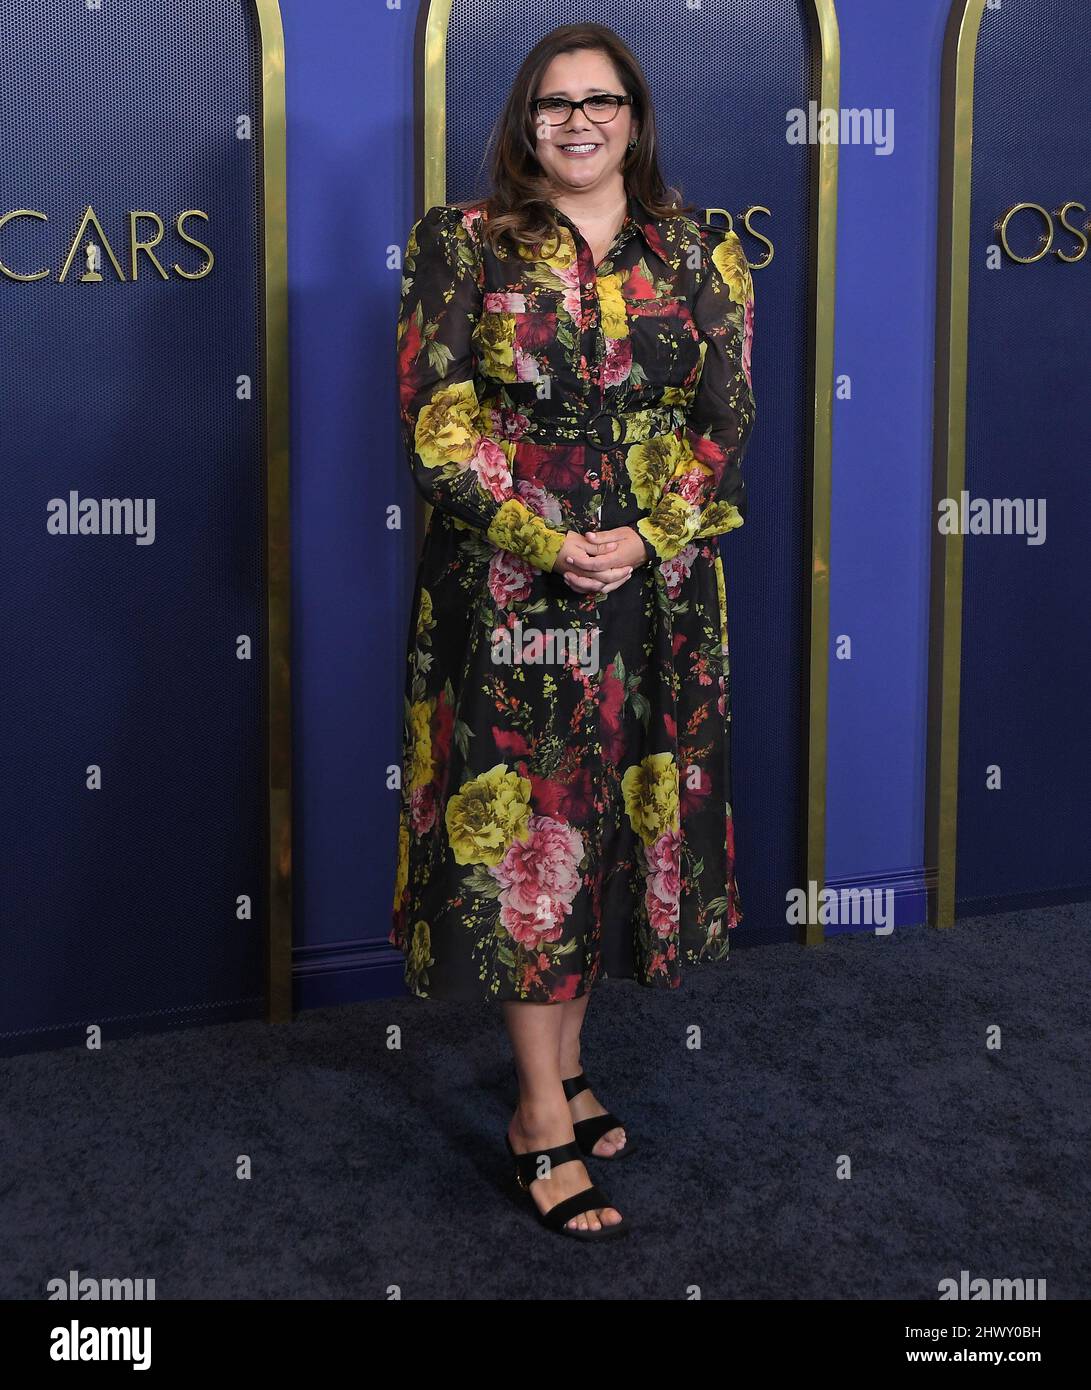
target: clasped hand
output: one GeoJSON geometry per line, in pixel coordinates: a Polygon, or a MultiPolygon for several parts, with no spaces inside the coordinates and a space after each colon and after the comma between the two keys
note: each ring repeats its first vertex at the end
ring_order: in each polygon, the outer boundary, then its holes
{"type": "Polygon", "coordinates": [[[634,568],[646,562],[647,556],[642,539],[634,527],[624,526],[608,530],[580,533],[569,531],[553,566],[554,572],[563,574],[566,583],[578,593],[608,593],[620,587],[631,575],[634,568]]]}

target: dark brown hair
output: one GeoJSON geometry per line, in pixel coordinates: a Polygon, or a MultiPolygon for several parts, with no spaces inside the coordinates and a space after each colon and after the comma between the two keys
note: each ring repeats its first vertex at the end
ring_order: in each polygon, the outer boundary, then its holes
{"type": "Polygon", "coordinates": [[[490,167],[491,192],[453,204],[464,211],[483,206],[489,214],[482,230],[495,250],[505,235],[515,242],[536,245],[559,238],[559,226],[549,205],[554,191],[535,154],[535,124],[530,105],[544,71],[557,55],[585,49],[601,51],[612,61],[619,74],[623,90],[633,95],[632,112],[639,125],[636,147],[627,152],[621,168],[627,194],[636,195],[654,217],[669,217],[692,211],[692,204],[682,204],[679,191],[666,186],[659,165],[655,120],[650,91],[639,62],[625,42],[607,26],[595,22],[560,26],[547,33],[526,55],[488,142],[495,144],[490,167]]]}

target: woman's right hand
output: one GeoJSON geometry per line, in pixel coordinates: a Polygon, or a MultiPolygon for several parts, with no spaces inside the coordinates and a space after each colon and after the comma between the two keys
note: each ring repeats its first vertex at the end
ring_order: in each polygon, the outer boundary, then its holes
{"type": "Polygon", "coordinates": [[[633,572],[633,566],[619,565],[613,555],[619,547],[618,542],[590,544],[581,533],[569,531],[554,563],[553,572],[562,574],[567,584],[578,593],[608,593],[618,588],[630,578],[633,572]]]}

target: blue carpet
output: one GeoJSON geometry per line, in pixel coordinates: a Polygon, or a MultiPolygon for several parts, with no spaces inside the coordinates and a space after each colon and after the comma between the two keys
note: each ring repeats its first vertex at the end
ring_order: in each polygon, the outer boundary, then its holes
{"type": "Polygon", "coordinates": [[[949,932],[915,926],[886,937],[839,935],[820,947],[735,948],[729,962],[690,973],[680,992],[660,993],[618,980],[596,990],[585,1029],[584,1064],[600,1099],[623,1118],[642,1151],[617,1165],[592,1160],[591,1174],[633,1224],[630,1239],[594,1248],[545,1232],[512,1182],[502,1137],[515,1099],[503,1018],[491,1007],[404,999],[308,1012],[291,1025],[229,1024],[2,1061],[2,1295],[41,1299],[50,1277],[154,1278],[157,1299],[386,1298],[394,1285],[405,1299],[686,1299],[696,1285],[704,1299],[936,1299],[944,1277],[1046,1279],[1049,1300],[1091,1296],[1088,1058],[1089,904],[963,920],[949,932]],[[252,1178],[236,1177],[238,1156],[250,1157],[252,1178]],[[1000,1050],[986,1048],[991,1027],[1000,1029],[1000,1050]],[[395,1024],[402,1047],[386,1045],[395,1024]]]}

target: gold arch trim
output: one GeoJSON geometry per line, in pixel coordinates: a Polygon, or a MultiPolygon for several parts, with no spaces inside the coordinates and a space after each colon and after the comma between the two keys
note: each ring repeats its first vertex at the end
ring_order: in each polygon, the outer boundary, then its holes
{"type": "Polygon", "coordinates": [[[939,535],[936,520],[941,498],[960,496],[965,480],[970,226],[974,79],[977,43],[986,0],[954,0],[948,19],[942,60],[934,400],[925,823],[925,863],[929,923],[944,928],[955,922],[956,851],[964,545],[962,534],[939,535]]]}
{"type": "Polygon", "coordinates": [[[263,392],[266,488],[266,595],[268,739],[268,917],[266,943],[266,1017],[268,1022],[288,1022],[292,1015],[292,978],[291,649],[290,605],[289,412],[285,46],[279,0],[252,0],[260,38],[262,62],[262,129],[265,355],[263,392]]]}
{"type": "MultiPolygon", "coordinates": [[[[812,155],[812,199],[810,304],[814,307],[808,333],[809,464],[806,481],[805,517],[809,585],[805,607],[807,663],[807,706],[804,712],[802,760],[807,786],[800,805],[803,884],[814,882],[819,893],[824,886],[829,650],[829,575],[832,478],[832,419],[838,165],[838,145],[819,142],[812,155]]],[[[430,207],[446,203],[446,118],[447,40],[453,0],[432,0],[421,10],[421,53],[418,100],[423,136],[419,216],[430,207]]],[[[820,109],[840,107],[840,42],[835,0],[808,0],[807,19],[816,56],[814,97],[820,109]]],[[[825,939],[821,923],[803,927],[800,940],[814,945],[825,939]]]]}

